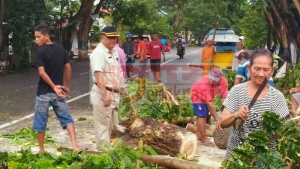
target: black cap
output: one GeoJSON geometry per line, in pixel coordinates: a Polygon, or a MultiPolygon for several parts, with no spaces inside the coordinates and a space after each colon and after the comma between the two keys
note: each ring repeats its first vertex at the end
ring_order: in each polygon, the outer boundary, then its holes
{"type": "Polygon", "coordinates": [[[102,34],[108,36],[119,36],[119,34],[117,32],[115,27],[113,26],[105,26],[102,30],[102,34]]]}

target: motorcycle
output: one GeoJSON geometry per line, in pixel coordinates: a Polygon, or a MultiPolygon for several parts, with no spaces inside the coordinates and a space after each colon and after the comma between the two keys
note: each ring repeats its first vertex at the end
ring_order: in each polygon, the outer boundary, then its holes
{"type": "Polygon", "coordinates": [[[179,57],[179,59],[183,59],[184,54],[183,47],[184,46],[178,45],[177,48],[177,54],[179,57]]]}

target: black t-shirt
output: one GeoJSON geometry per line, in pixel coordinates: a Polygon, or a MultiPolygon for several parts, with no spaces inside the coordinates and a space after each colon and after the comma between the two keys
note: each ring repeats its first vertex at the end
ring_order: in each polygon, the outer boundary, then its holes
{"type": "MultiPolygon", "coordinates": [[[[39,67],[44,67],[45,71],[55,85],[63,85],[64,67],[65,63],[69,63],[69,59],[64,49],[61,45],[55,44],[49,44],[39,47],[36,51],[36,57],[37,55],[36,66],[39,67]]],[[[55,93],[53,89],[40,77],[38,85],[37,96],[48,93],[55,93]]]]}

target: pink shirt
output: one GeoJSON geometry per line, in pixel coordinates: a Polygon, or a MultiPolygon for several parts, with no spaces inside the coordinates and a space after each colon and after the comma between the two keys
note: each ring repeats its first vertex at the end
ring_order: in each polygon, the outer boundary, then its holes
{"type": "Polygon", "coordinates": [[[193,103],[203,103],[212,102],[214,98],[217,94],[220,94],[222,98],[226,98],[228,94],[228,84],[227,80],[223,77],[221,77],[220,81],[220,85],[213,87],[212,87],[210,83],[210,78],[209,80],[208,76],[205,76],[202,78],[194,84],[193,85],[191,89],[190,96],[193,103]]]}
{"type": "Polygon", "coordinates": [[[124,77],[127,77],[125,76],[126,74],[126,56],[123,50],[121,49],[123,48],[120,48],[119,44],[116,44],[114,48],[118,53],[120,59],[120,63],[122,68],[122,70],[124,73],[124,77]]]}
{"type": "Polygon", "coordinates": [[[159,41],[153,41],[149,43],[148,48],[148,52],[150,55],[150,59],[152,60],[157,59],[161,59],[161,53],[163,49],[164,48],[162,43],[159,41]]]}

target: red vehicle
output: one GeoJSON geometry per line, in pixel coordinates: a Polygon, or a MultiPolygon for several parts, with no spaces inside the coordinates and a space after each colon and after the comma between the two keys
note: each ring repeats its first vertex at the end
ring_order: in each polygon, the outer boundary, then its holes
{"type": "MultiPolygon", "coordinates": [[[[148,47],[149,42],[153,41],[152,40],[150,35],[143,35],[143,39],[144,38],[143,40],[146,42],[146,47],[148,47]]],[[[135,48],[137,51],[138,47],[138,35],[133,35],[132,41],[135,43],[135,48]]],[[[146,54],[149,55],[149,53],[146,54]]]]}
{"type": "Polygon", "coordinates": [[[169,52],[170,54],[171,46],[171,42],[167,42],[166,49],[165,47],[165,52],[169,52]]]}

